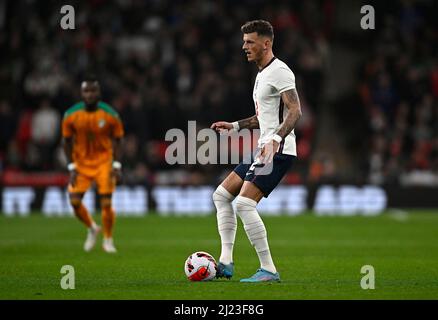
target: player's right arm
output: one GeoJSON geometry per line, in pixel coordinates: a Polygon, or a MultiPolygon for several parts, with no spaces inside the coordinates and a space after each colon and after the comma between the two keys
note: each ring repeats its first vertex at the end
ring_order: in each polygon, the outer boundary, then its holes
{"type": "Polygon", "coordinates": [[[70,173],[70,181],[71,187],[75,185],[77,175],[77,171],[74,163],[72,158],[73,150],[73,138],[71,137],[64,137],[63,140],[63,148],[67,161],[68,165],[68,169],[70,173]]]}
{"type": "Polygon", "coordinates": [[[213,123],[210,128],[213,129],[219,132],[221,132],[224,130],[229,130],[233,129],[237,130],[246,128],[249,129],[254,129],[259,128],[259,123],[258,119],[256,115],[254,115],[254,116],[234,122],[233,123],[221,121],[213,123]]]}
{"type": "Polygon", "coordinates": [[[250,129],[255,129],[259,128],[259,123],[258,119],[256,115],[253,116],[242,120],[240,120],[238,121],[239,129],[247,128],[250,129]]]}
{"type": "Polygon", "coordinates": [[[68,165],[67,167],[70,173],[70,183],[73,187],[75,185],[77,174],[76,165],[73,161],[73,149],[74,141],[73,137],[74,133],[71,117],[67,117],[65,116],[62,122],[63,149],[67,160],[68,165]]]}

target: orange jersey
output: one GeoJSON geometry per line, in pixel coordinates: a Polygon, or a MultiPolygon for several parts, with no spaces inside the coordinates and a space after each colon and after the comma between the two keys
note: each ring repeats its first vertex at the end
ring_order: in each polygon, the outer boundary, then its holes
{"type": "Polygon", "coordinates": [[[98,102],[97,110],[93,111],[86,111],[84,102],[79,102],[66,111],[64,117],[62,125],[62,135],[66,138],[73,138],[73,161],[77,166],[78,172],[94,174],[101,166],[112,162],[113,153],[112,138],[120,138],[124,135],[124,131],[122,123],[116,111],[107,104],[103,102],[98,102]]]}

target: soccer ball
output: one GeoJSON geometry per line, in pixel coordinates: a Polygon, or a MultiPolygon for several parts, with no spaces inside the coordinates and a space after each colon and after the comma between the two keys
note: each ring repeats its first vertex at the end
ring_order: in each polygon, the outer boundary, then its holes
{"type": "Polygon", "coordinates": [[[190,255],[185,262],[184,268],[187,278],[191,281],[208,281],[214,279],[216,275],[217,265],[215,260],[211,254],[205,252],[199,251],[190,255]]]}

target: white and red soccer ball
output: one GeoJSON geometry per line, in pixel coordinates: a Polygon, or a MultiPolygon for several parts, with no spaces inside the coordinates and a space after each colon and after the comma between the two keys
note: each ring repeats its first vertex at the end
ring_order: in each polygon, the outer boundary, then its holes
{"type": "Polygon", "coordinates": [[[215,260],[212,255],[206,252],[199,251],[190,255],[185,262],[184,268],[187,278],[191,281],[207,281],[211,280],[215,278],[217,269],[217,265],[215,260]]]}

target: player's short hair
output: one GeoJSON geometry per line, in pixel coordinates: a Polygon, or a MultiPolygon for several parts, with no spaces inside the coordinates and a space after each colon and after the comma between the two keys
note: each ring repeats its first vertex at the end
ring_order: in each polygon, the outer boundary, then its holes
{"type": "Polygon", "coordinates": [[[268,36],[272,41],[274,37],[274,33],[272,25],[267,21],[258,19],[260,20],[255,20],[246,22],[241,28],[242,33],[246,34],[249,33],[257,32],[258,35],[268,36]]]}
{"type": "Polygon", "coordinates": [[[97,76],[95,74],[91,73],[87,74],[83,77],[82,82],[97,82],[97,83],[99,82],[97,76]]]}

